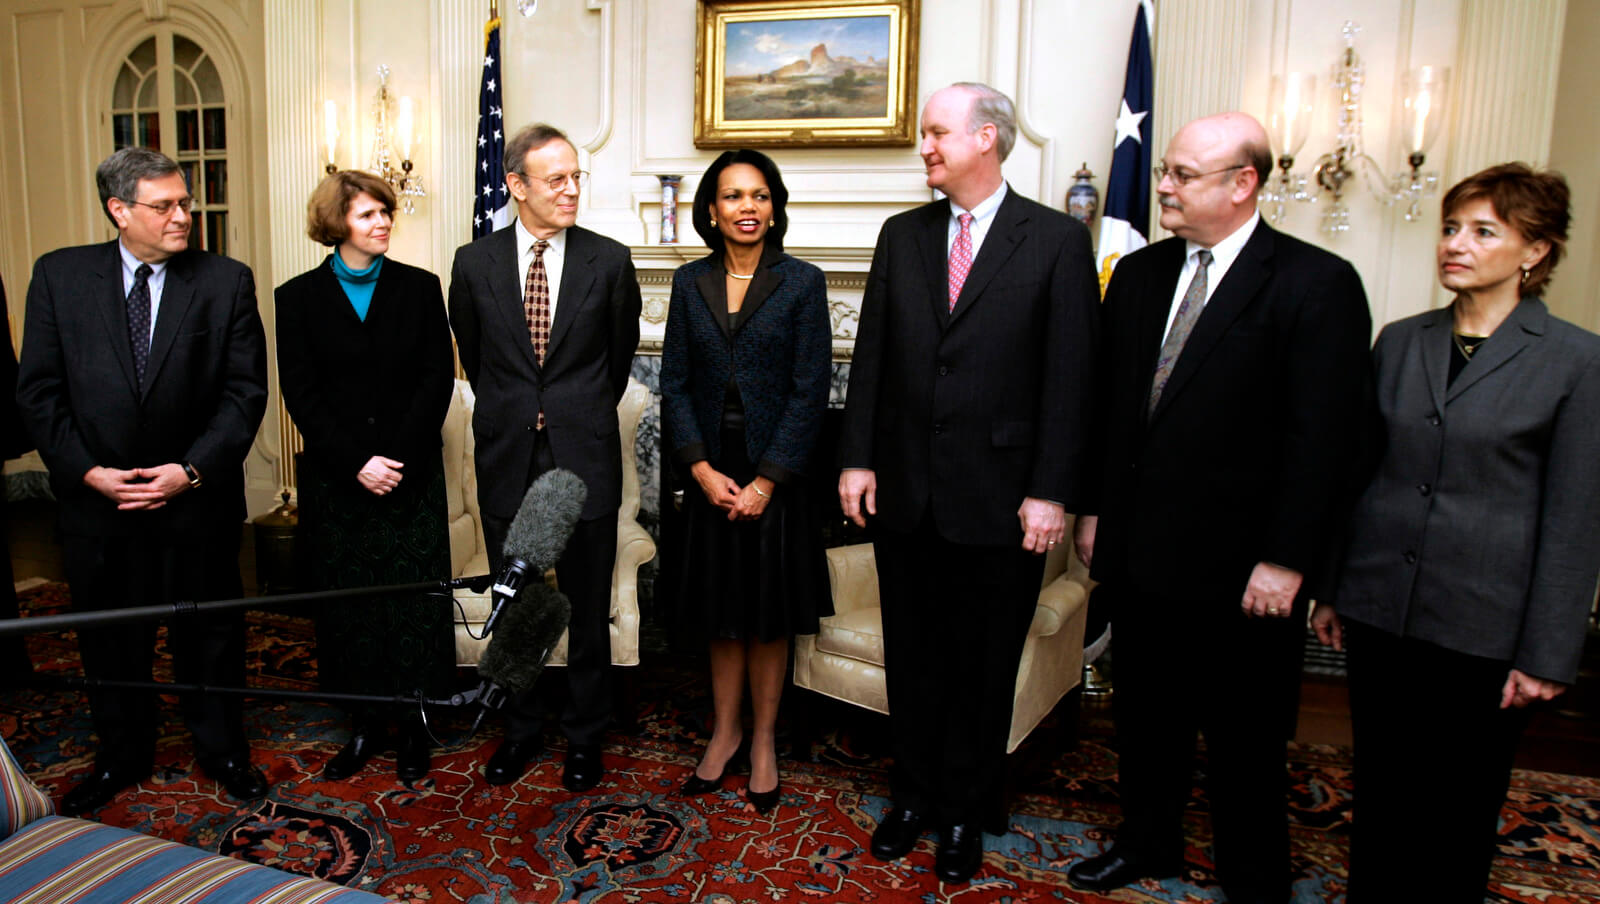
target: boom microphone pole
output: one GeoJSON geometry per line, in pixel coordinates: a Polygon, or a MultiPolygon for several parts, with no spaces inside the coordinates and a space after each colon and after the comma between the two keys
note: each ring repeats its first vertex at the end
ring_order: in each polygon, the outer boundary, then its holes
{"type": "Polygon", "coordinates": [[[0,619],[0,637],[88,627],[102,627],[128,623],[175,618],[253,608],[266,608],[300,603],[413,594],[445,593],[463,586],[479,593],[489,588],[492,578],[489,574],[444,580],[337,590],[316,591],[203,602],[184,601],[87,612],[0,619]]]}

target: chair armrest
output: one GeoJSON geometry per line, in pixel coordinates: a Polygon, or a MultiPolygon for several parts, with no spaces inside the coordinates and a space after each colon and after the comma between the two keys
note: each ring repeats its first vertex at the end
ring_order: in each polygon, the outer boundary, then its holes
{"type": "Polygon", "coordinates": [[[879,607],[879,586],[873,545],[869,543],[830,548],[826,551],[835,615],[859,609],[879,607]]]}

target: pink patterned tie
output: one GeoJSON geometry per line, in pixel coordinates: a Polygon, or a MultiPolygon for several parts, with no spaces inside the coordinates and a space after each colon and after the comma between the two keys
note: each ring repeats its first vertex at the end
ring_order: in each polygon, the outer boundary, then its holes
{"type": "Polygon", "coordinates": [[[949,311],[953,312],[973,261],[973,251],[970,227],[973,217],[969,212],[958,215],[959,231],[950,249],[948,268],[949,296],[949,311]]]}

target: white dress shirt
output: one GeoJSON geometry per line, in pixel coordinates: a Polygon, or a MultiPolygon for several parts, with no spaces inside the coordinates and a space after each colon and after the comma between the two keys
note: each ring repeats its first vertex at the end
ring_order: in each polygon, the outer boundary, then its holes
{"type": "Polygon", "coordinates": [[[1213,256],[1208,271],[1205,298],[1207,304],[1214,292],[1260,222],[1258,211],[1234,232],[1208,249],[1204,246],[1192,241],[1187,242],[1185,262],[1179,276],[1163,334],[1163,342],[1170,331],[1178,310],[1191,282],[1199,267],[1197,253],[1201,250],[1209,250],[1213,256]]]}
{"type": "MultiPolygon", "coordinates": [[[[153,334],[164,287],[165,277],[168,261],[163,261],[159,263],[149,264],[153,270],[147,281],[151,297],[150,324],[150,336],[153,341],[153,334]]],[[[118,248],[121,258],[124,293],[124,300],[131,292],[136,280],[136,270],[144,262],[136,258],[119,239],[118,248]]]]}
{"type": "Polygon", "coordinates": [[[951,199],[950,204],[951,211],[947,232],[947,259],[960,230],[959,215],[971,212],[973,219],[969,228],[972,245],[972,259],[976,261],[979,251],[1007,190],[1006,182],[1002,181],[999,188],[969,211],[962,208],[951,199]]]}
{"type": "MultiPolygon", "coordinates": [[[[566,234],[564,229],[546,240],[549,244],[542,255],[549,286],[549,298],[550,320],[553,329],[555,320],[564,261],[564,254],[566,234]]],[[[518,287],[525,300],[528,272],[534,261],[534,243],[539,240],[523,226],[521,219],[517,218],[514,225],[518,254],[518,287]]]]}

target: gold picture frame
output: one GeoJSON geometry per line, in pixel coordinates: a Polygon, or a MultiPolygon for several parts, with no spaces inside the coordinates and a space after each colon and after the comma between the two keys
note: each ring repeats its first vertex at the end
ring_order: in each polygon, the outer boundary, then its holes
{"type": "Polygon", "coordinates": [[[917,133],[915,108],[920,0],[698,0],[694,143],[698,148],[903,146],[914,143],[917,133]]]}

